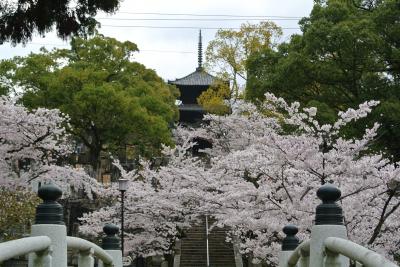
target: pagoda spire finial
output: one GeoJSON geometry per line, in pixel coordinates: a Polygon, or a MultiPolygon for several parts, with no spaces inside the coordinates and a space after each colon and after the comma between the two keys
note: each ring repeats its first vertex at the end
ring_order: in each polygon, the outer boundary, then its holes
{"type": "Polygon", "coordinates": [[[199,31],[199,36],[198,51],[198,69],[202,70],[202,41],[201,28],[199,31]]]}

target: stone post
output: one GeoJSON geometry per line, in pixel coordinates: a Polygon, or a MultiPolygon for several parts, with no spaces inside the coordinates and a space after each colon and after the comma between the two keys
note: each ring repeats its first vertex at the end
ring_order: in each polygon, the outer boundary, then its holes
{"type": "Polygon", "coordinates": [[[181,240],[177,240],[175,243],[174,248],[174,258],[173,267],[180,267],[181,248],[181,240]]]}
{"type": "Polygon", "coordinates": [[[89,248],[91,249],[85,251],[81,251],[79,252],[78,261],[78,267],[93,267],[95,262],[94,260],[93,253],[94,255],[94,250],[93,248],[89,248]]]}
{"type": "MultiPolygon", "coordinates": [[[[47,236],[51,239],[52,257],[52,265],[59,267],[67,267],[67,246],[66,235],[67,237],[66,228],[63,218],[63,207],[56,201],[61,197],[62,193],[61,189],[52,184],[48,184],[39,188],[38,195],[43,201],[43,203],[39,204],[36,210],[35,222],[31,229],[31,236],[47,236]]],[[[32,267],[36,261],[36,255],[32,253],[29,257],[29,266],[32,267]]]]}
{"type": "Polygon", "coordinates": [[[238,237],[235,236],[233,239],[233,246],[235,262],[235,267],[243,267],[243,261],[242,256],[240,252],[239,243],[238,237]]]}
{"type": "Polygon", "coordinates": [[[299,244],[299,239],[295,236],[298,232],[298,228],[294,225],[289,224],[291,225],[286,225],[283,229],[283,231],[286,235],[282,242],[282,249],[279,255],[279,267],[287,267],[289,263],[287,263],[289,258],[293,252],[297,247],[299,244]]]}
{"type": "MultiPolygon", "coordinates": [[[[325,266],[324,263],[326,253],[324,250],[324,240],[328,237],[335,237],[347,239],[347,232],[343,222],[342,208],[335,202],[339,200],[341,192],[338,188],[331,184],[326,184],[318,189],[317,194],[318,198],[322,200],[322,204],[318,205],[316,209],[315,225],[312,228],[311,232],[310,255],[310,266],[325,266]]],[[[339,264],[340,267],[349,267],[349,261],[346,257],[339,255],[335,262],[339,264]]]]}
{"type": "MultiPolygon", "coordinates": [[[[113,267],[122,267],[122,253],[120,245],[120,240],[118,236],[117,235],[119,231],[119,229],[116,225],[112,224],[106,224],[103,228],[103,230],[106,235],[102,240],[102,247],[113,259],[113,263],[114,263],[113,267]]],[[[107,267],[102,262],[100,266],[102,266],[107,267]]]]}
{"type": "MultiPolygon", "coordinates": [[[[55,265],[52,265],[52,259],[51,252],[52,254],[51,246],[50,248],[44,251],[34,253],[34,254],[29,257],[32,257],[32,261],[30,263],[29,261],[29,266],[34,266],[34,267],[38,266],[43,267],[51,267],[55,265]]],[[[0,265],[1,267],[1,263],[0,265]]]]}

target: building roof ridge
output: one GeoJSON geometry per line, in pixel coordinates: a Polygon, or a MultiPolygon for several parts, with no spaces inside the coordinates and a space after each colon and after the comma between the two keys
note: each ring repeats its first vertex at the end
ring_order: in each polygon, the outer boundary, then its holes
{"type": "Polygon", "coordinates": [[[171,84],[186,85],[208,85],[208,86],[214,83],[217,78],[206,71],[205,71],[203,67],[197,67],[195,71],[181,78],[177,78],[177,79],[173,81],[169,81],[167,82],[171,84]]]}

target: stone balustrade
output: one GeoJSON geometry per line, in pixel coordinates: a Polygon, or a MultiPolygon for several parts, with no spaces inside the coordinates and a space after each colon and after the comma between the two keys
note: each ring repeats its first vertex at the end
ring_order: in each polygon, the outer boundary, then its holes
{"type": "Polygon", "coordinates": [[[91,242],[77,237],[70,237],[66,235],[66,227],[63,220],[63,207],[56,201],[62,196],[62,191],[56,186],[49,184],[41,187],[38,191],[38,195],[43,201],[36,209],[35,223],[31,229],[31,237],[0,243],[0,264],[5,261],[15,257],[22,256],[29,254],[29,267],[67,267],[67,250],[74,251],[78,254],[78,267],[93,267],[95,262],[94,258],[99,258],[100,266],[109,267],[122,267],[122,253],[120,249],[120,240],[116,235],[120,229],[117,226],[108,224],[103,229],[106,236],[103,239],[102,248],[91,242]]]}
{"type": "Polygon", "coordinates": [[[357,267],[361,266],[372,267],[399,267],[383,257],[383,256],[351,241],[347,240],[347,232],[343,222],[342,208],[337,203],[341,195],[340,190],[331,184],[325,184],[317,192],[317,196],[322,200],[321,204],[317,206],[316,211],[315,225],[311,228],[311,239],[300,243],[296,236],[298,230],[296,226],[292,225],[288,225],[283,228],[283,231],[286,235],[282,243],[282,250],[279,256],[279,267],[350,267],[350,261],[355,263],[357,267]]]}

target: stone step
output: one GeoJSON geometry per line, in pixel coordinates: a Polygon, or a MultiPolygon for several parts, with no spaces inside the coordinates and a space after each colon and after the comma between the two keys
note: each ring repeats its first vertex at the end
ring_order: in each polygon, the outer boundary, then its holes
{"type": "MultiPolygon", "coordinates": [[[[185,244],[185,247],[180,250],[193,249],[205,248],[203,249],[206,250],[206,244],[198,245],[200,244],[185,244]]],[[[224,250],[229,249],[233,247],[228,245],[214,244],[209,244],[209,250],[212,246],[213,249],[215,249],[219,250],[226,249],[224,250]]]]}
{"type": "MultiPolygon", "coordinates": [[[[227,253],[224,251],[216,251],[212,253],[210,253],[210,257],[218,259],[219,257],[226,256],[232,256],[232,258],[234,254],[228,253],[227,253]]],[[[191,257],[199,257],[204,256],[207,254],[202,252],[200,253],[196,252],[195,250],[192,251],[188,250],[190,251],[185,251],[185,254],[191,257]]],[[[183,255],[184,253],[180,254],[183,255]]]]}
{"type": "MultiPolygon", "coordinates": [[[[206,246],[185,246],[187,247],[180,249],[183,251],[194,251],[192,250],[202,251],[202,250],[206,251],[206,246]]],[[[223,251],[230,250],[231,248],[231,246],[208,246],[210,251],[210,247],[214,250],[212,251],[223,251]]]]}
{"type": "MultiPolygon", "coordinates": [[[[181,267],[206,267],[207,256],[206,247],[206,236],[205,219],[201,225],[196,226],[187,231],[185,237],[181,241],[181,267]]],[[[209,232],[208,238],[210,266],[215,267],[235,267],[233,248],[232,244],[225,242],[226,236],[226,231],[227,230],[215,227],[209,232]]],[[[214,221],[209,219],[209,220],[210,226],[214,221]]]]}

